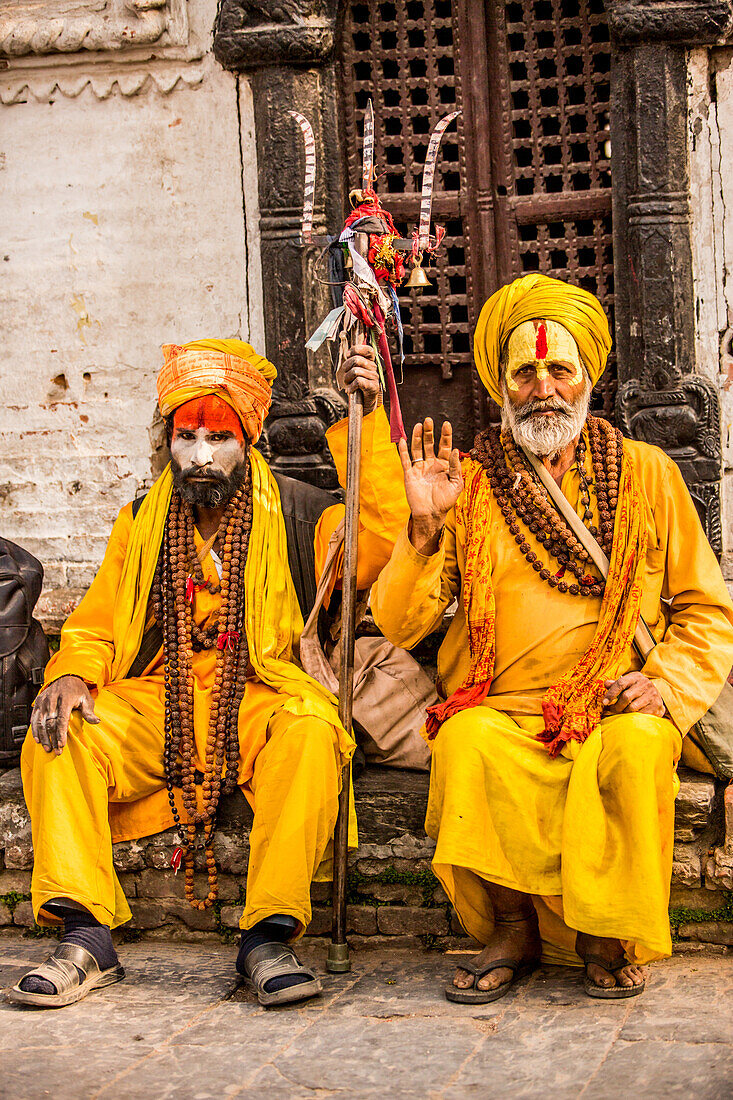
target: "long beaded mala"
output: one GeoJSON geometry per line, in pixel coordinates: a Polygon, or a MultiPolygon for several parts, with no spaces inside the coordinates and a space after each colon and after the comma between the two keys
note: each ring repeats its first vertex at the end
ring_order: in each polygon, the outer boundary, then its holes
{"type": "Polygon", "coordinates": [[[202,631],[193,621],[192,606],[196,587],[206,587],[195,552],[193,515],[190,505],[174,490],[168,513],[162,547],[152,588],[153,612],[163,634],[165,667],[165,725],[164,766],[169,802],[176,826],[183,828],[174,797],[174,787],[181,787],[186,818],[185,893],[192,908],[202,910],[211,907],[218,897],[218,877],[212,844],[220,795],[233,792],[237,784],[239,763],[238,710],[245,690],[249,659],[244,622],[244,577],[252,519],[251,471],[231,500],[222,518],[218,536],[222,548],[221,605],[218,620],[202,631]],[[202,810],[197,806],[193,701],[192,652],[216,647],[217,651],[202,784],[202,810]],[[209,885],[207,897],[199,900],[194,893],[194,861],[198,830],[202,830],[209,885]]]}
{"type": "MultiPolygon", "coordinates": [[[[501,513],[520,551],[542,580],[550,586],[570,595],[602,596],[605,581],[589,572],[591,558],[564,519],[554,508],[510,433],[490,428],[477,436],[471,456],[483,465],[501,513]],[[543,565],[532,548],[520,526],[520,521],[559,565],[557,572],[543,565]],[[575,580],[563,579],[567,570],[575,580]]],[[[591,503],[591,487],[584,471],[585,438],[581,435],[576,451],[581,487],[582,519],[610,559],[622,457],[622,435],[603,419],[590,416],[586,422],[593,472],[593,486],[597,498],[600,528],[594,527],[591,503]]]]}

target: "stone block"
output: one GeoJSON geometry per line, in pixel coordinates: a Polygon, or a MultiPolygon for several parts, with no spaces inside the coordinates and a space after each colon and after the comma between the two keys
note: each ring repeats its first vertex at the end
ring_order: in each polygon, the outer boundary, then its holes
{"type": "Polygon", "coordinates": [[[0,902],[0,926],[8,926],[13,923],[13,919],[11,909],[4,903],[0,902]]]}
{"type": "Polygon", "coordinates": [[[699,850],[693,845],[676,844],[674,848],[672,872],[672,881],[677,884],[693,888],[701,886],[702,878],[701,858],[699,850]]]}
{"type": "Polygon", "coordinates": [[[249,857],[249,843],[248,836],[237,833],[217,831],[214,840],[213,849],[219,869],[227,873],[242,877],[246,875],[249,857]]]}
{"type": "MultiPolygon", "coordinates": [[[[199,910],[194,910],[187,901],[176,898],[166,898],[159,901],[164,913],[166,922],[173,920],[184,924],[187,928],[198,931],[216,931],[217,923],[213,909],[199,910]]],[[[206,889],[202,889],[196,896],[203,898],[206,894],[206,889]]]]}
{"type": "Polygon", "coordinates": [[[157,928],[165,924],[167,919],[166,909],[160,901],[149,901],[145,899],[130,899],[130,907],[132,914],[132,927],[143,930],[157,928]]]}
{"type": "Polygon", "coordinates": [[[22,901],[14,908],[13,915],[13,923],[17,926],[31,928],[35,926],[35,920],[32,907],[30,901],[22,901]]]}
{"type": "MultiPolygon", "coordinates": [[[[146,868],[138,876],[137,894],[140,898],[153,899],[174,899],[185,900],[185,876],[182,870],[176,874],[173,870],[157,870],[146,868]]],[[[239,899],[239,884],[236,879],[220,873],[218,877],[219,891],[219,900],[223,902],[233,902],[239,899]]],[[[200,897],[205,896],[208,890],[208,881],[206,875],[199,874],[194,877],[196,896],[200,897]]]]}
{"type": "Polygon", "coordinates": [[[347,931],[362,935],[373,935],[377,933],[377,910],[375,906],[363,905],[349,905],[347,908],[347,931]]]}
{"type": "Polygon", "coordinates": [[[313,936],[325,936],[330,934],[332,925],[332,912],[330,908],[320,907],[313,908],[311,921],[306,930],[306,935],[313,936]]]}
{"type": "Polygon", "coordinates": [[[675,804],[675,840],[682,842],[690,842],[711,823],[716,795],[716,784],[714,778],[680,767],[679,772],[681,785],[675,804]]]}
{"type": "Polygon", "coordinates": [[[11,893],[26,894],[30,894],[31,875],[30,871],[18,870],[6,870],[0,872],[0,896],[11,893]]]}
{"type": "Polygon", "coordinates": [[[32,867],[33,858],[30,820],[23,796],[20,768],[13,768],[0,775],[0,848],[5,848],[4,861],[5,867],[13,869],[26,869],[32,867]]]}
{"type": "Polygon", "coordinates": [[[312,903],[316,904],[320,903],[325,904],[330,904],[332,892],[332,886],[331,882],[314,882],[311,887],[311,899],[312,903]]]}
{"type": "Polygon", "coordinates": [[[418,887],[405,884],[392,884],[376,882],[359,884],[358,891],[385,903],[397,903],[409,906],[419,906],[422,901],[422,894],[418,887]]]}
{"type": "Polygon", "coordinates": [[[671,889],[670,908],[683,908],[695,910],[701,910],[710,912],[718,909],[724,902],[724,894],[720,891],[715,891],[708,888],[692,889],[673,883],[671,889]]]}
{"type": "Polygon", "coordinates": [[[16,870],[30,870],[33,865],[33,852],[31,826],[29,817],[22,826],[13,829],[5,841],[4,863],[6,868],[16,870]]]}
{"type": "Polygon", "coordinates": [[[719,921],[706,921],[704,922],[691,922],[683,924],[679,927],[678,934],[683,939],[696,941],[702,943],[733,946],[733,922],[719,921]]]}
{"type": "Polygon", "coordinates": [[[146,845],[145,841],[130,840],[113,845],[113,857],[115,869],[119,872],[132,872],[141,871],[145,866],[145,855],[146,845]]]}
{"type": "Polygon", "coordinates": [[[377,923],[380,932],[387,935],[408,934],[428,934],[441,935],[446,934],[450,931],[445,910],[414,907],[383,906],[377,910],[377,923]]]}
{"type": "Polygon", "coordinates": [[[134,898],[139,895],[138,886],[138,880],[139,876],[133,873],[118,873],[118,879],[126,898],[134,898]]]}
{"type": "Polygon", "coordinates": [[[710,856],[706,858],[704,869],[706,886],[713,889],[733,890],[733,847],[716,847],[710,856]]]}
{"type": "Polygon", "coordinates": [[[239,924],[242,914],[242,905],[235,906],[223,906],[220,912],[220,920],[222,925],[227,928],[239,929],[239,924]]]}

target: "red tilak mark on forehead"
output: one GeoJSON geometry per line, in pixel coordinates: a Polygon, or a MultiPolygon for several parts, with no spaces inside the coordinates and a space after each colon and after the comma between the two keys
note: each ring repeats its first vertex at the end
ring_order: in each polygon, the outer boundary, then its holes
{"type": "Polygon", "coordinates": [[[233,409],[217,395],[209,394],[185,403],[175,410],[173,417],[174,430],[196,430],[202,427],[212,432],[230,431],[240,440],[244,439],[242,424],[233,409]]]}
{"type": "Polygon", "coordinates": [[[539,360],[545,360],[547,356],[548,351],[547,334],[545,324],[540,321],[536,335],[536,358],[539,360]]]}

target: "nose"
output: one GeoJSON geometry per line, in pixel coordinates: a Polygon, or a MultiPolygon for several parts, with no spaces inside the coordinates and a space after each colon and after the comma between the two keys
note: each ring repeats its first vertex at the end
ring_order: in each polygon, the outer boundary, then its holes
{"type": "Polygon", "coordinates": [[[193,452],[192,459],[193,464],[201,468],[205,467],[213,462],[213,451],[210,445],[204,440],[199,440],[196,444],[193,452]]]}
{"type": "Polygon", "coordinates": [[[534,397],[540,400],[546,400],[555,396],[555,390],[554,381],[550,374],[546,374],[536,379],[534,397]]]}

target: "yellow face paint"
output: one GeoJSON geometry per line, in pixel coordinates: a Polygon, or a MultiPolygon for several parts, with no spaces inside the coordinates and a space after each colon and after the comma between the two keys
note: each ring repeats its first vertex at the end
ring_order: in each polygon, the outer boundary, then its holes
{"type": "Polygon", "coordinates": [[[564,327],[553,320],[537,320],[524,322],[512,331],[506,345],[507,360],[506,375],[508,388],[516,393],[521,387],[516,378],[517,372],[528,364],[534,366],[537,380],[544,380],[549,374],[547,363],[560,362],[570,365],[573,369],[573,375],[566,380],[573,385],[579,385],[583,379],[583,364],[576,341],[564,327]]]}

